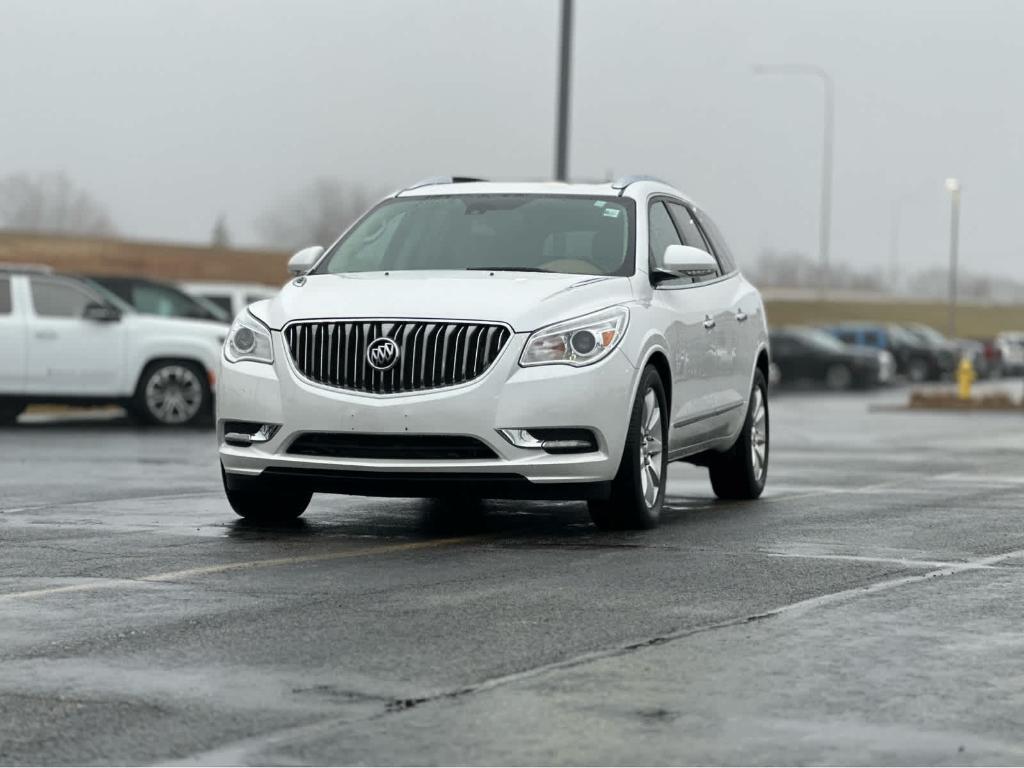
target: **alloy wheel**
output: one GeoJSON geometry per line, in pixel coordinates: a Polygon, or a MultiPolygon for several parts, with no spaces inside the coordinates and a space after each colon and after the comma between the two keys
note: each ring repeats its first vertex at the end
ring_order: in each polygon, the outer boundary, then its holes
{"type": "Polygon", "coordinates": [[[658,500],[662,478],[662,465],[661,456],[663,449],[663,436],[661,410],[657,395],[653,389],[648,389],[645,394],[640,428],[641,436],[639,449],[641,484],[641,489],[646,506],[651,509],[658,500]]]}
{"type": "Polygon", "coordinates": [[[189,421],[196,416],[203,404],[203,387],[197,375],[191,368],[181,365],[167,365],[155,370],[147,382],[145,392],[145,401],[147,409],[153,418],[164,424],[181,424],[189,421]]]}
{"type": "Polygon", "coordinates": [[[767,430],[767,413],[763,393],[760,387],[755,387],[754,394],[753,415],[751,421],[750,434],[751,456],[755,481],[760,482],[766,470],[767,446],[768,435],[767,430]]]}

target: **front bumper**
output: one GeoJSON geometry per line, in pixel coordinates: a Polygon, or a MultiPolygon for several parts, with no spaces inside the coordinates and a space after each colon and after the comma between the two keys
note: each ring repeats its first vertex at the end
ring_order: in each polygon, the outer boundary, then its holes
{"type": "Polygon", "coordinates": [[[487,497],[568,498],[603,495],[620,464],[638,371],[619,348],[596,365],[580,368],[561,365],[522,368],[517,364],[528,334],[514,334],[495,363],[480,377],[466,384],[441,390],[395,395],[371,395],[318,386],[298,377],[279,331],[273,337],[275,364],[222,362],[218,383],[217,424],[220,457],[230,488],[262,477],[297,482],[317,490],[370,495],[439,495],[459,491],[487,497]],[[473,436],[492,449],[497,458],[475,459],[336,458],[289,454],[288,448],[305,432],[473,436]],[[586,428],[594,433],[597,451],[573,454],[551,454],[539,449],[517,448],[500,436],[498,428],[586,428]],[[282,427],[269,441],[244,448],[224,443],[224,422],[233,420],[278,424],[282,427]]]}

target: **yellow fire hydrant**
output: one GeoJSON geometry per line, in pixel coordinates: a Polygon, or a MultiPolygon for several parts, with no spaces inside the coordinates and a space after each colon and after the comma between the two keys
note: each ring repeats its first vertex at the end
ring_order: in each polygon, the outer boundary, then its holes
{"type": "Polygon", "coordinates": [[[974,368],[969,356],[963,355],[957,369],[956,375],[958,387],[958,396],[960,400],[969,400],[971,396],[971,389],[976,376],[974,368]]]}

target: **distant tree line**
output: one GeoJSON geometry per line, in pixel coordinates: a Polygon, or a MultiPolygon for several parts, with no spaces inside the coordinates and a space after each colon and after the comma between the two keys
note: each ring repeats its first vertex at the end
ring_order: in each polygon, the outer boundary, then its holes
{"type": "Polygon", "coordinates": [[[72,183],[63,172],[30,175],[23,173],[0,177],[0,228],[19,231],[75,235],[109,236],[115,234],[116,230],[106,208],[89,193],[72,183]]]}
{"type": "MultiPolygon", "coordinates": [[[[897,294],[910,297],[944,299],[948,296],[948,269],[938,267],[913,272],[898,280],[884,269],[855,269],[847,265],[834,263],[830,265],[828,285],[831,290],[897,294]]],[[[773,288],[794,288],[815,289],[821,286],[821,267],[818,261],[801,252],[793,251],[778,251],[769,249],[762,252],[758,260],[746,271],[758,286],[773,288]]],[[[958,298],[969,301],[1024,302],[1024,283],[1003,277],[976,273],[961,269],[958,273],[958,298]]]]}
{"type": "Polygon", "coordinates": [[[348,185],[337,179],[321,177],[275,202],[256,222],[257,229],[267,245],[289,249],[296,249],[309,245],[329,245],[352,223],[366,211],[381,195],[359,185],[348,185]]]}

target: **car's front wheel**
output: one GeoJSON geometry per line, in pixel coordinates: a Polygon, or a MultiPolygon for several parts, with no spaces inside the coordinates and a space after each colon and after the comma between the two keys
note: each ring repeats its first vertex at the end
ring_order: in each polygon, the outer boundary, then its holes
{"type": "Polygon", "coordinates": [[[589,501],[590,518],[601,529],[643,529],[657,526],[664,497],[667,468],[667,399],[661,378],[654,366],[648,366],[644,372],[631,412],[624,452],[608,499],[589,501]]]}
{"type": "Polygon", "coordinates": [[[723,499],[757,499],[763,491],[767,475],[769,451],[769,421],[767,384],[759,368],[755,373],[753,385],[745,421],[739,436],[731,448],[713,459],[709,464],[709,475],[715,495],[723,499]]]}
{"type": "Polygon", "coordinates": [[[192,361],[172,360],[164,360],[149,363],[139,380],[137,388],[131,404],[133,412],[145,422],[160,426],[192,426],[208,418],[212,410],[212,396],[207,376],[202,367],[192,361]]]}
{"type": "Polygon", "coordinates": [[[303,514],[311,500],[312,492],[299,489],[289,488],[258,481],[254,481],[243,488],[230,488],[226,474],[222,466],[221,471],[225,493],[229,503],[237,515],[253,522],[273,525],[286,523],[294,520],[303,514]]]}

